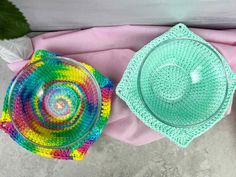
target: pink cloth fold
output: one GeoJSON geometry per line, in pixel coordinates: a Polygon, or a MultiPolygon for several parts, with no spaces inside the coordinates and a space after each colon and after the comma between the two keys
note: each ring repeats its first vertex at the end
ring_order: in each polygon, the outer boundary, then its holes
{"type": "MultiPolygon", "coordinates": [[[[129,61],[135,52],[153,39],[160,35],[168,29],[168,27],[152,26],[128,26],[108,27],[100,27],[77,31],[73,30],[71,31],[53,32],[47,33],[34,37],[33,40],[34,50],[43,49],[54,52],[60,55],[76,59],[76,60],[85,62],[91,65],[97,69],[102,73],[111,79],[117,84],[121,78],[124,71],[129,61]]],[[[163,136],[149,128],[140,121],[129,109],[126,104],[115,95],[114,94],[112,106],[111,115],[107,125],[104,131],[105,134],[121,141],[135,145],[142,145],[162,138],[163,136]]],[[[225,57],[234,71],[236,72],[236,30],[217,30],[199,29],[193,28],[192,30],[197,34],[213,44],[225,57]]],[[[25,65],[27,61],[23,61],[12,64],[9,64],[10,69],[16,72],[20,70],[25,65]]]]}

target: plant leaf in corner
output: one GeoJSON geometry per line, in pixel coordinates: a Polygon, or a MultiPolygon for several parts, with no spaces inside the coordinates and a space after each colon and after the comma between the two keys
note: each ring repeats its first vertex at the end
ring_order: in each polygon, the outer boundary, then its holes
{"type": "Polygon", "coordinates": [[[27,21],[24,16],[19,10],[16,6],[7,0],[0,0],[0,40],[5,39],[11,39],[15,38],[20,37],[28,33],[30,30],[29,23],[28,25],[27,21]]]}

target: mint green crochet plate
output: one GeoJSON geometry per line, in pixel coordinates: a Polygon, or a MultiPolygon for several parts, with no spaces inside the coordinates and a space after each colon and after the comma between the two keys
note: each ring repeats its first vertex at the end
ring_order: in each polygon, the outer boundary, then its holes
{"type": "Polygon", "coordinates": [[[231,102],[234,91],[236,87],[235,75],[222,55],[212,46],[207,42],[192,32],[184,24],[178,24],[162,35],[158,37],[146,45],[136,53],[129,63],[123,76],[116,89],[117,95],[125,101],[130,108],[137,116],[141,120],[148,126],[164,135],[181,147],[186,147],[194,138],[199,136],[210,128],[222,118],[231,102]]]}

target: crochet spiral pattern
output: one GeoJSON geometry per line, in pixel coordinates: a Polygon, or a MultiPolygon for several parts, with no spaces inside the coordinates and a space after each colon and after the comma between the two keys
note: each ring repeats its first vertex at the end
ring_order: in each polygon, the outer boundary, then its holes
{"type": "Polygon", "coordinates": [[[10,136],[22,146],[31,151],[38,154],[49,157],[63,159],[71,159],[78,160],[83,159],[89,147],[97,140],[101,133],[109,116],[112,91],[112,82],[90,66],[86,64],[82,64],[73,60],[60,57],[55,57],[55,54],[40,50],[34,56],[30,64],[23,68],[13,80],[8,89],[4,104],[3,113],[3,117],[0,124],[3,130],[11,135],[10,136]]]}

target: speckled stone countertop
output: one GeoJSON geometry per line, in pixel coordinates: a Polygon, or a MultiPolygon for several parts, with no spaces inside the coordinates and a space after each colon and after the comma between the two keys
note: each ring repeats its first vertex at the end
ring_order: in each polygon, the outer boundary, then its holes
{"type": "MultiPolygon", "coordinates": [[[[167,139],[160,140],[140,147],[136,147],[122,143],[105,136],[101,137],[97,143],[92,147],[84,161],[64,161],[45,158],[31,153],[19,146],[0,130],[0,177],[236,177],[236,100],[233,105],[233,109],[231,115],[221,121],[206,133],[192,142],[188,148],[184,149],[179,148],[167,139]]],[[[0,59],[0,108],[2,105],[6,88],[14,74],[6,67],[6,63],[0,59]]]]}

